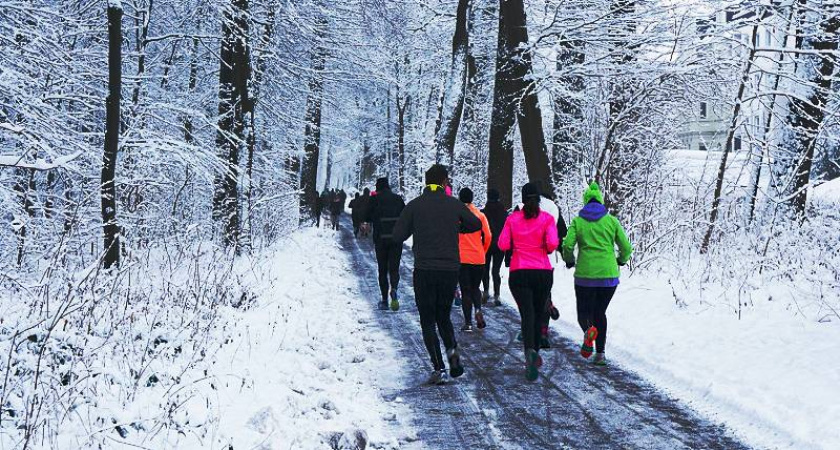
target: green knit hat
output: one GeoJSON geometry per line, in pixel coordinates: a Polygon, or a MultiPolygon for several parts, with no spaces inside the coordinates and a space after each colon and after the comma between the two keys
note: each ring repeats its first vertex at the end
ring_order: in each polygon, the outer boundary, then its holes
{"type": "Polygon", "coordinates": [[[604,204],[603,195],[597,182],[592,182],[584,192],[583,195],[583,204],[585,205],[589,203],[593,199],[602,204],[604,204]]]}

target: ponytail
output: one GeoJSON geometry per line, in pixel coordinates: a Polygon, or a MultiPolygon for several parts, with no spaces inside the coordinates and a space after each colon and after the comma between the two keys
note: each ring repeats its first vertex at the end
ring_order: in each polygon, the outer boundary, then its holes
{"type": "Polygon", "coordinates": [[[539,206],[540,200],[540,196],[531,196],[525,199],[523,209],[524,215],[526,219],[533,219],[539,216],[540,212],[540,208],[539,206]]]}

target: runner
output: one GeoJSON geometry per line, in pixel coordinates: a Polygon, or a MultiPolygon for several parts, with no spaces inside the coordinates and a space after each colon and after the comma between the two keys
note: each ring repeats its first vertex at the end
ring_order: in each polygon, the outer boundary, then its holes
{"type": "Polygon", "coordinates": [[[359,214],[358,211],[359,207],[360,193],[356,192],[353,198],[348,205],[348,208],[351,209],[351,216],[353,228],[354,236],[358,236],[360,229],[361,222],[359,218],[359,214]]]}
{"type": "Polygon", "coordinates": [[[541,334],[540,325],[546,312],[546,302],[553,283],[552,270],[548,255],[557,249],[559,243],[555,221],[550,214],[540,209],[540,194],[536,184],[528,183],[522,187],[522,196],[524,203],[522,210],[514,212],[507,220],[498,241],[499,248],[504,251],[512,250],[509,285],[512,293],[519,307],[527,368],[526,379],[533,381],[538,377],[538,368],[543,364],[538,352],[541,334]]]}
{"type": "Polygon", "coordinates": [[[423,194],[409,203],[401,215],[394,229],[394,241],[400,243],[413,236],[413,251],[415,258],[414,283],[415,299],[419,313],[424,342],[432,362],[433,372],[429,380],[433,385],[445,382],[445,368],[441,352],[438,333],[446,349],[451,377],[458,377],[464,372],[450,316],[453,300],[453,293],[458,282],[458,274],[460,267],[458,231],[470,233],[481,230],[481,222],[462,202],[445,194],[445,187],[448,181],[448,171],[443,165],[433,165],[425,174],[426,185],[423,194]]]}
{"type": "Polygon", "coordinates": [[[480,287],[484,272],[484,265],[487,251],[490,246],[492,236],[489,224],[486,217],[473,205],[474,193],[468,188],[462,188],[459,193],[459,200],[465,204],[470,211],[481,220],[482,227],[480,231],[472,233],[462,233],[459,237],[460,266],[459,277],[459,282],[462,298],[462,309],[465,321],[461,331],[472,332],[472,311],[474,306],[476,325],[479,329],[485,328],[486,324],[482,309],[482,299],[480,287]]]}
{"type": "Polygon", "coordinates": [[[369,232],[369,227],[366,223],[366,220],[370,206],[371,197],[369,188],[364,188],[363,193],[356,201],[353,214],[356,215],[359,223],[359,232],[362,237],[368,236],[369,232]]]}
{"type": "Polygon", "coordinates": [[[595,340],[596,354],[593,362],[597,365],[606,365],[605,348],[607,329],[606,311],[619,283],[620,271],[619,266],[624,266],[629,260],[633,251],[632,246],[623,228],[617,219],[608,213],[603,203],[603,195],[598,184],[593,181],[583,195],[583,207],[578,216],[572,220],[562,247],[563,258],[568,268],[576,267],[575,274],[575,289],[577,304],[578,322],[584,334],[584,340],[580,352],[585,359],[592,355],[592,344],[595,340]],[[578,246],[578,254],[575,260],[574,247],[578,246]],[[617,245],[619,254],[614,256],[617,245]]]}
{"type": "Polygon", "coordinates": [[[344,204],[341,196],[339,192],[332,189],[330,197],[330,203],[329,210],[331,218],[331,225],[333,230],[339,230],[339,224],[340,216],[344,208],[344,204]]]}
{"type": "Polygon", "coordinates": [[[400,279],[399,269],[402,252],[402,241],[396,241],[393,237],[394,226],[405,206],[404,202],[402,197],[392,192],[387,178],[379,178],[376,182],[376,195],[371,197],[368,210],[366,214],[366,221],[373,224],[373,237],[378,267],[378,278],[381,294],[380,309],[388,310],[388,299],[390,294],[390,309],[396,312],[399,308],[399,303],[397,291],[400,279]]]}
{"type": "Polygon", "coordinates": [[[490,188],[487,194],[487,203],[481,212],[485,215],[489,224],[492,237],[489,248],[486,254],[484,274],[483,278],[484,292],[482,301],[486,303],[489,297],[490,287],[490,278],[492,274],[493,288],[493,301],[490,305],[497,306],[501,306],[500,295],[501,277],[500,272],[501,266],[504,260],[504,253],[498,247],[498,237],[508,216],[508,212],[500,201],[500,194],[498,190],[490,188]]]}

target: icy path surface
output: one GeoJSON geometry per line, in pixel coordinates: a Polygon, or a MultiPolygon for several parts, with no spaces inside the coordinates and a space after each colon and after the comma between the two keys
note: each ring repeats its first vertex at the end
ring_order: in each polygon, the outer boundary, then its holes
{"type": "Polygon", "coordinates": [[[212,440],[194,448],[274,449],[354,448],[363,442],[370,448],[404,448],[416,439],[407,424],[410,420],[407,408],[398,402],[387,402],[379,389],[391,391],[397,388],[400,379],[393,373],[398,367],[392,339],[374,324],[372,312],[366,300],[358,294],[356,277],[350,268],[349,255],[340,249],[333,231],[306,229],[294,233],[267,261],[263,260],[253,271],[257,280],[257,303],[235,320],[234,345],[224,346],[215,357],[215,372],[222,374],[214,383],[218,393],[216,404],[218,420],[212,440]]]}
{"type": "MultiPolygon", "coordinates": [[[[519,323],[518,313],[509,305],[486,309],[488,328],[479,332],[457,335],[467,373],[447,386],[425,386],[423,382],[430,369],[419,329],[419,322],[411,289],[412,254],[407,250],[403,257],[400,312],[376,313],[378,325],[396,339],[399,358],[394,361],[392,370],[402,374],[402,386],[391,390],[384,389],[386,398],[410,406],[419,443],[428,448],[518,448],[531,449],[554,448],[737,449],[746,447],[721,426],[703,419],[685,406],[663,394],[637,376],[617,367],[597,368],[591,366],[577,354],[577,344],[556,334],[552,335],[554,348],[544,352],[545,365],[537,382],[525,383],[521,344],[514,339],[519,323]]],[[[352,273],[360,274],[361,290],[369,300],[369,308],[373,311],[378,293],[373,247],[368,240],[356,240],[345,224],[339,239],[347,253],[352,255],[352,273]]],[[[460,313],[452,312],[456,329],[462,324],[460,313]]]]}

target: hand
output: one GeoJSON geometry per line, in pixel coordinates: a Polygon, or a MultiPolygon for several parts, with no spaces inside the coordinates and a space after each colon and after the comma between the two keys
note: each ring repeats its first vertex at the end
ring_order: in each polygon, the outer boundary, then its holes
{"type": "Polygon", "coordinates": [[[571,269],[575,267],[575,263],[573,262],[567,262],[566,264],[566,268],[569,269],[571,269]]]}
{"type": "Polygon", "coordinates": [[[628,262],[621,262],[621,261],[617,259],[617,262],[618,266],[624,267],[627,263],[628,262]]]}

